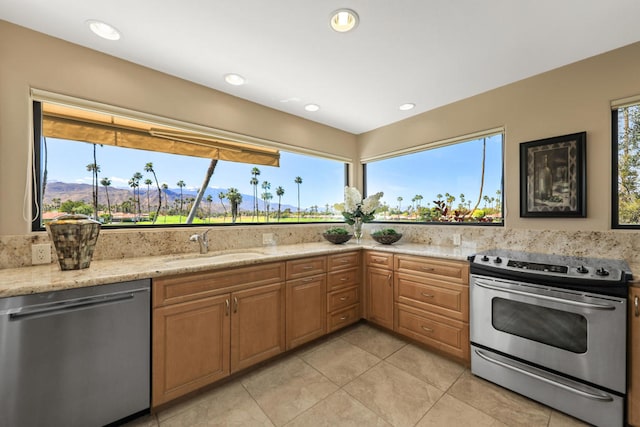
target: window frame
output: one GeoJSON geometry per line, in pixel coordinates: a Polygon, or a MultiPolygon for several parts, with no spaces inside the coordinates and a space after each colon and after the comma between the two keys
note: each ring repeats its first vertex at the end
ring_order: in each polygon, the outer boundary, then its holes
{"type": "MultiPolygon", "coordinates": [[[[42,162],[46,152],[42,154],[43,140],[43,132],[42,119],[43,111],[42,104],[46,102],[54,102],[59,99],[67,100],[74,99],[62,95],[58,95],[32,89],[31,103],[32,107],[32,126],[33,131],[32,150],[32,168],[31,207],[32,211],[31,226],[32,232],[39,232],[47,230],[42,220],[43,210],[43,202],[41,189],[42,179],[42,162]]],[[[288,226],[296,225],[333,224],[339,223],[336,221],[316,221],[312,222],[247,222],[235,223],[157,224],[115,225],[110,223],[105,229],[125,229],[129,230],[142,229],[164,229],[197,227],[254,226],[275,226],[279,225],[288,226]]],[[[264,146],[284,151],[298,155],[314,157],[326,160],[342,162],[344,169],[344,185],[349,186],[350,166],[352,161],[343,156],[330,154],[314,150],[271,141],[263,140],[259,138],[247,137],[250,144],[259,145],[255,141],[265,142],[264,146]]],[[[87,101],[77,100],[78,102],[69,102],[65,104],[80,109],[86,104],[93,106],[96,110],[111,114],[115,111],[124,118],[128,115],[120,113],[129,111],[118,108],[87,101]]],[[[143,118],[156,118],[160,122],[164,122],[179,129],[182,122],[170,119],[163,120],[159,117],[130,111],[132,113],[131,118],[137,120],[143,118]]],[[[225,131],[219,132],[243,138],[245,136],[225,131]]],[[[219,130],[200,126],[202,128],[214,131],[219,130]]]]}
{"type": "Polygon", "coordinates": [[[636,105],[640,106],[640,97],[636,97],[612,103],[611,118],[611,208],[611,228],[622,230],[640,230],[640,223],[636,224],[620,224],[619,219],[620,212],[619,197],[619,159],[618,155],[619,147],[619,134],[618,130],[619,110],[626,107],[636,105]]]}
{"type": "Polygon", "coordinates": [[[501,178],[500,183],[501,201],[501,222],[486,222],[472,221],[466,222],[444,221],[389,221],[375,220],[371,222],[379,224],[393,224],[405,226],[443,225],[450,226],[470,226],[493,227],[505,227],[504,204],[504,179],[505,159],[504,155],[505,139],[505,129],[500,127],[477,132],[443,140],[420,145],[375,156],[365,159],[361,159],[361,165],[363,188],[363,197],[367,197],[367,164],[371,162],[419,153],[447,146],[473,141],[484,137],[488,137],[499,134],[502,134],[501,151],[501,178]]]}

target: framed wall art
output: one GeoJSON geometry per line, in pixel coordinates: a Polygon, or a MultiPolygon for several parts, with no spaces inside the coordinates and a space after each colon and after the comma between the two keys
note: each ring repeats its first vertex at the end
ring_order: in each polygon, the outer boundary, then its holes
{"type": "Polygon", "coordinates": [[[533,141],[520,143],[520,217],[586,217],[586,132],[572,134],[533,141]]]}

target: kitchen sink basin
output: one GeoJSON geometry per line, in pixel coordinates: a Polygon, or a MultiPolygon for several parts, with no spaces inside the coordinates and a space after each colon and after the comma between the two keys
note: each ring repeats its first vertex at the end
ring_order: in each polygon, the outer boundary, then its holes
{"type": "Polygon", "coordinates": [[[205,254],[188,254],[165,257],[163,260],[166,265],[176,264],[181,264],[183,265],[196,263],[200,264],[210,262],[214,263],[219,262],[244,260],[262,257],[264,254],[257,251],[238,251],[236,252],[213,252],[205,254]]]}

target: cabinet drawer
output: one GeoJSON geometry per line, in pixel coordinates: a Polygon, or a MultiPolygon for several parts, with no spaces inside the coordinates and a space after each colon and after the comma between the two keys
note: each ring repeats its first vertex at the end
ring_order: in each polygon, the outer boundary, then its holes
{"type": "Polygon", "coordinates": [[[359,268],[353,268],[351,269],[345,270],[328,273],[327,278],[328,280],[327,285],[328,291],[331,291],[354,285],[359,283],[359,268]]]}
{"type": "Polygon", "coordinates": [[[467,323],[461,322],[418,310],[396,303],[396,332],[403,334],[463,360],[469,361],[469,327],[467,323]]]}
{"type": "Polygon", "coordinates": [[[468,286],[455,284],[428,278],[399,273],[396,275],[395,294],[395,301],[401,303],[463,321],[468,321],[469,315],[469,290],[468,286]]]}
{"type": "Polygon", "coordinates": [[[327,311],[330,312],[341,309],[356,303],[360,303],[359,290],[359,286],[352,286],[352,287],[342,290],[332,292],[327,295],[327,311]]]}
{"type": "Polygon", "coordinates": [[[286,276],[287,280],[313,275],[326,272],[326,256],[321,256],[319,257],[314,257],[291,260],[286,262],[286,276]]]}
{"type": "Polygon", "coordinates": [[[243,288],[282,282],[285,276],[285,263],[267,263],[254,266],[215,270],[188,274],[184,274],[153,279],[153,303],[154,307],[162,306],[211,296],[235,290],[234,286],[243,288]]]}
{"type": "Polygon", "coordinates": [[[359,264],[360,253],[359,252],[354,252],[344,253],[332,255],[327,256],[328,271],[332,271],[341,269],[357,267],[359,264]]]}
{"type": "Polygon", "coordinates": [[[392,269],[393,267],[393,254],[390,253],[369,251],[365,253],[366,261],[365,261],[367,266],[372,266],[381,268],[392,269]]]}
{"type": "Polygon", "coordinates": [[[344,309],[330,314],[327,320],[327,328],[328,332],[331,332],[346,326],[350,324],[354,323],[360,319],[360,305],[355,305],[344,309]]]}
{"type": "Polygon", "coordinates": [[[469,284],[469,266],[467,262],[449,261],[430,258],[401,255],[395,256],[395,268],[397,272],[416,274],[437,278],[463,284],[469,284]]]}

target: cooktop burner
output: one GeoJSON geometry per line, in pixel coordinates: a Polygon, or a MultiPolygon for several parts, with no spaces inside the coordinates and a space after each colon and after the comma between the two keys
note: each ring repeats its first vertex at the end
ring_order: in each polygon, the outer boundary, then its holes
{"type": "Polygon", "coordinates": [[[469,257],[471,264],[471,273],[488,276],[578,290],[585,290],[619,296],[626,293],[627,283],[631,278],[631,272],[626,262],[619,260],[564,256],[549,254],[543,254],[503,250],[491,250],[469,257]]]}

